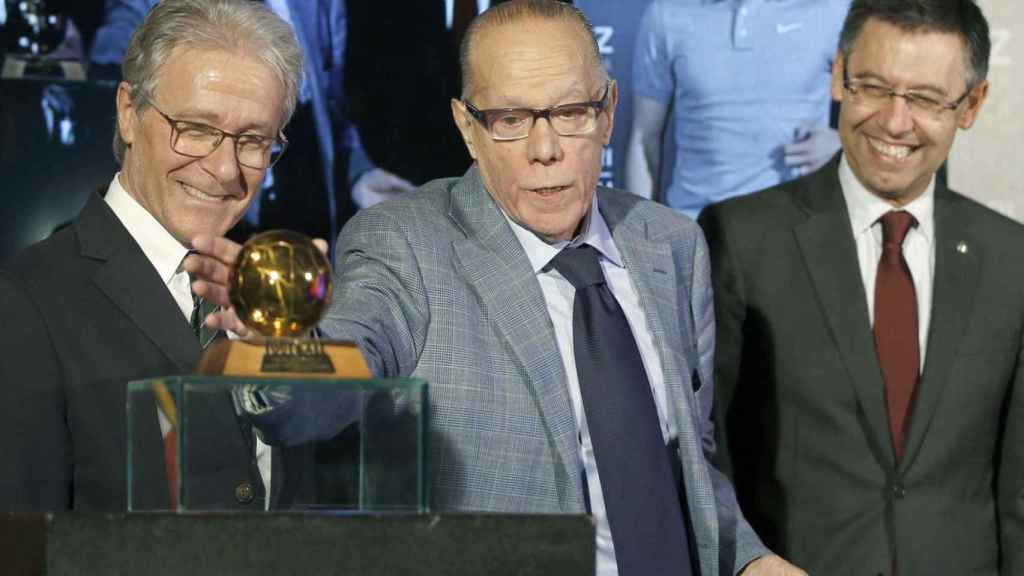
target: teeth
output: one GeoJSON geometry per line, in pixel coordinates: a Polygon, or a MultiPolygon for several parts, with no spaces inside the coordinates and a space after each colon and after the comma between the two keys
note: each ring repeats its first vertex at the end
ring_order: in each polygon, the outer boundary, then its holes
{"type": "Polygon", "coordinates": [[[885,156],[898,160],[902,160],[909,156],[912,150],[910,146],[895,145],[887,144],[869,137],[868,140],[871,145],[876,151],[885,156]]]}
{"type": "Polygon", "coordinates": [[[196,188],[183,183],[179,183],[183,191],[188,195],[199,200],[214,201],[220,201],[219,197],[208,194],[196,188]]]}

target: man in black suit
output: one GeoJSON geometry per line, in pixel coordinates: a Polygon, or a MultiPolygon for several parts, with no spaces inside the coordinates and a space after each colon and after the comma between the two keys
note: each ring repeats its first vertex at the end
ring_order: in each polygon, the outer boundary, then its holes
{"type": "Polygon", "coordinates": [[[743,511],[769,547],[816,575],[1024,574],[1024,314],[1024,227],[946,188],[934,178],[960,129],[970,129],[986,98],[990,46],[986,18],[972,0],[854,0],[845,24],[832,78],[832,95],[843,103],[839,123],[843,152],[818,172],[760,193],[711,206],[700,217],[710,247],[717,319],[716,416],[720,464],[733,476],[743,511]]]}
{"type": "MultiPolygon", "coordinates": [[[[19,255],[0,273],[0,296],[7,310],[0,369],[0,510],[122,510],[126,505],[125,385],[128,381],[191,371],[201,352],[189,280],[181,265],[196,234],[223,234],[242,217],[255,195],[280,143],[282,130],[295,106],[302,66],[301,53],[290,27],[261,4],[238,0],[164,0],[153,10],[133,36],[123,64],[123,79],[117,90],[118,132],[114,147],[122,166],[103,196],[94,195],[71,225],[19,255]]],[[[228,395],[212,402],[205,423],[215,433],[215,441],[194,446],[191,461],[202,487],[192,503],[202,507],[263,507],[267,474],[261,474],[253,454],[251,433],[240,425],[228,395]]],[[[150,417],[139,418],[135,445],[143,448],[136,463],[154,481],[135,487],[140,507],[165,507],[171,502],[164,470],[164,442],[168,424],[154,409],[150,417]]]]}

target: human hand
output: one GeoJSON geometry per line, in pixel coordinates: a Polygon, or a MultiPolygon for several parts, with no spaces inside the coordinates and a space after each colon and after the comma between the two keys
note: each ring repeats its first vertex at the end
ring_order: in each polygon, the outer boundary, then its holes
{"type": "Polygon", "coordinates": [[[388,171],[378,168],[373,168],[360,176],[353,185],[351,194],[354,202],[360,209],[369,207],[380,202],[394,197],[399,194],[412,191],[416,188],[412,183],[388,171]]]}
{"type": "Polygon", "coordinates": [[[808,125],[802,125],[795,130],[794,141],[783,147],[783,161],[788,170],[797,176],[809,174],[824,165],[840,149],[841,145],[838,133],[830,128],[813,128],[808,125]]]}
{"type": "Polygon", "coordinates": [[[779,556],[773,554],[769,554],[758,558],[748,564],[741,573],[741,576],[809,576],[806,572],[799,568],[791,564],[779,556]]]}

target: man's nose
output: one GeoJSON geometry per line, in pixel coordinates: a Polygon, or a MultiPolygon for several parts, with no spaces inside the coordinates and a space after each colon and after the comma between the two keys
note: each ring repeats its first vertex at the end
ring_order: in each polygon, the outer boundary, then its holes
{"type": "Polygon", "coordinates": [[[530,130],[528,137],[528,152],[530,161],[547,165],[561,160],[564,155],[559,134],[555,130],[547,118],[537,118],[530,130]]]}
{"type": "Polygon", "coordinates": [[[901,95],[894,94],[879,112],[879,123],[889,135],[896,136],[903,136],[913,131],[914,127],[914,123],[913,110],[908,100],[901,95]]]}
{"type": "Polygon", "coordinates": [[[224,183],[232,182],[238,179],[241,168],[238,159],[236,141],[229,137],[225,137],[213,151],[207,156],[200,161],[205,169],[215,177],[219,182],[224,183]]]}

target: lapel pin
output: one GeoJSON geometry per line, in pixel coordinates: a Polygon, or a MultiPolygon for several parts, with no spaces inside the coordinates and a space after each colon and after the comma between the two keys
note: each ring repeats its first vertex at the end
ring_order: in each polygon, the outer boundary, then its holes
{"type": "Polygon", "coordinates": [[[960,254],[967,254],[968,252],[968,246],[966,242],[965,241],[961,241],[957,244],[956,249],[960,254]]]}

